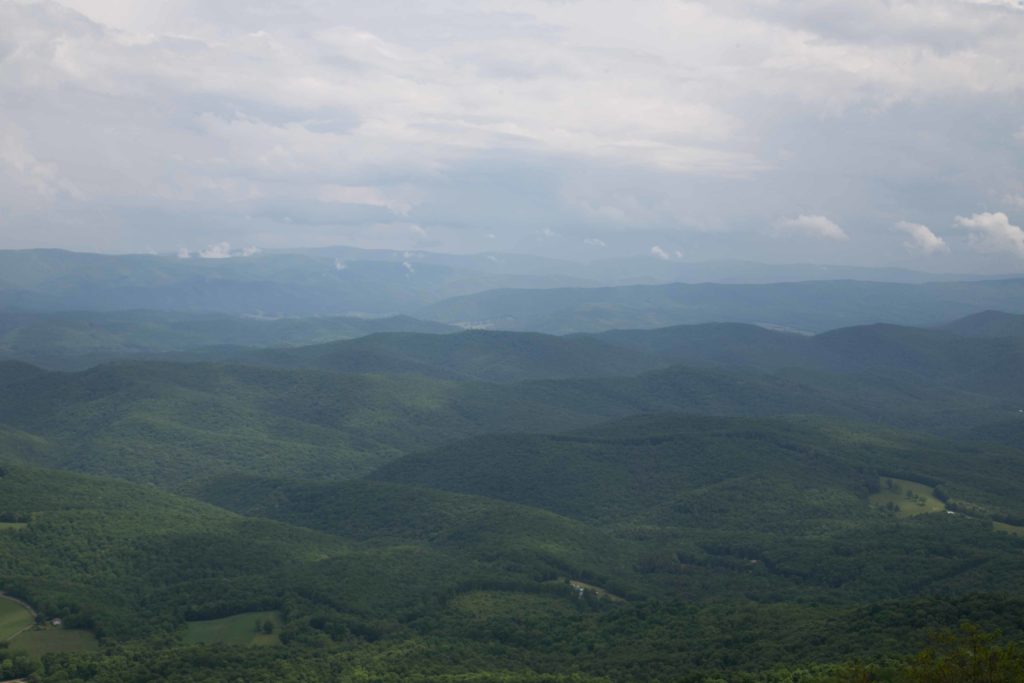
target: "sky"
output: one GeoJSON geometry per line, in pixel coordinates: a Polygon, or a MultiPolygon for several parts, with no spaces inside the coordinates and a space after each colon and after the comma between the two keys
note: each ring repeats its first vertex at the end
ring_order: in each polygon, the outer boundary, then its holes
{"type": "Polygon", "coordinates": [[[376,0],[372,2],[171,0],[0,0],[0,248],[56,247],[101,252],[165,252],[337,245],[456,252],[513,251],[589,260],[627,255],[663,260],[702,261],[723,259],[898,266],[934,271],[997,273],[1024,272],[1024,5],[1020,0],[720,0],[696,2],[669,0],[376,0]]]}

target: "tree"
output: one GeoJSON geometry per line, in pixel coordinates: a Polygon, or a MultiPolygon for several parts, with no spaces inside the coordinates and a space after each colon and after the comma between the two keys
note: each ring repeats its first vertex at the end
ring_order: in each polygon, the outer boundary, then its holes
{"type": "Polygon", "coordinates": [[[1024,680],[1024,655],[1012,644],[1003,647],[997,643],[999,633],[985,633],[975,625],[966,623],[961,625],[959,632],[947,631],[941,632],[932,637],[932,645],[920,653],[908,669],[908,679],[914,683],[1013,683],[1024,680]]]}

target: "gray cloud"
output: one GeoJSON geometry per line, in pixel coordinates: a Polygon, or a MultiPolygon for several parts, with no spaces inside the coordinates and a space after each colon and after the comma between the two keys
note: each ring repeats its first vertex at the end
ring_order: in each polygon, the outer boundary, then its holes
{"type": "MultiPolygon", "coordinates": [[[[649,254],[651,244],[686,244],[688,259],[724,257],[877,262],[911,265],[928,250],[895,251],[892,225],[911,214],[927,225],[947,225],[958,215],[1021,211],[1021,111],[1024,107],[1024,11],[1014,2],[964,0],[827,2],[527,1],[324,3],[310,1],[227,3],[182,0],[144,4],[125,0],[0,0],[0,246],[65,246],[98,250],[199,249],[225,241],[264,247],[345,242],[376,247],[465,250],[524,249],[578,256],[583,240],[598,240],[617,253],[649,254]],[[773,226],[826,240],[770,240],[773,226]]],[[[992,250],[959,249],[930,251],[932,267],[989,270],[1007,267],[992,250]]]]}

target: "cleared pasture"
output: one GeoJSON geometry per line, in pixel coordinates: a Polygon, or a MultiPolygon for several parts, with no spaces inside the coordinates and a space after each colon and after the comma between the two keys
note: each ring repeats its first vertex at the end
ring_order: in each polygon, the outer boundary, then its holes
{"type": "Polygon", "coordinates": [[[219,619],[188,622],[184,638],[187,643],[218,643],[222,644],[263,646],[280,644],[279,633],[284,623],[278,611],[265,611],[263,612],[248,612],[219,619]],[[257,629],[257,623],[262,627],[269,620],[273,625],[273,630],[269,634],[257,629]]]}
{"type": "Polygon", "coordinates": [[[5,596],[0,596],[0,641],[8,641],[20,632],[32,626],[35,622],[33,614],[22,604],[5,596]]]}
{"type": "Polygon", "coordinates": [[[994,530],[1018,536],[1024,538],[1024,526],[1013,525],[1001,522],[993,522],[994,530]]]}
{"type": "Polygon", "coordinates": [[[39,657],[45,654],[71,652],[84,652],[97,650],[99,646],[98,641],[92,633],[86,630],[74,629],[47,628],[38,630],[34,629],[24,631],[10,642],[11,649],[22,650],[35,657],[39,657]]]}
{"type": "Polygon", "coordinates": [[[881,490],[869,497],[870,504],[876,507],[892,511],[899,517],[910,517],[922,514],[942,512],[946,510],[945,504],[934,496],[933,487],[913,481],[888,477],[880,477],[881,490]]]}

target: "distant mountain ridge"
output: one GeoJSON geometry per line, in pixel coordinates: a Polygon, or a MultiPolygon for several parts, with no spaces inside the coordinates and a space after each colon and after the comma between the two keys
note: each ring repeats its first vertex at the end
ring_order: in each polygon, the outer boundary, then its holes
{"type": "Polygon", "coordinates": [[[966,317],[941,326],[941,328],[962,336],[985,337],[1017,337],[1024,336],[1024,315],[994,310],[987,310],[966,317]]]}
{"type": "Polygon", "coordinates": [[[880,322],[908,325],[935,325],[990,308],[1024,313],[1024,279],[999,280],[906,284],[847,281],[802,282],[754,285],[702,284],[676,284],[643,286],[525,290],[494,290],[449,299],[420,309],[419,316],[447,323],[493,329],[538,331],[559,334],[635,328],[652,328],[708,322],[746,322],[809,332],[880,322]]]}
{"type": "MultiPolygon", "coordinates": [[[[636,290],[623,291],[611,298],[600,292],[582,303],[611,315],[609,322],[598,324],[566,305],[524,325],[521,314],[498,310],[451,313],[454,302],[445,300],[492,291],[545,289],[550,303],[566,298],[560,288],[611,288],[672,283],[731,283],[770,284],[844,279],[904,283],[984,281],[991,277],[925,273],[899,269],[806,265],[778,265],[735,262],[686,263],[646,258],[621,258],[581,262],[563,261],[524,254],[491,253],[464,255],[414,251],[361,250],[349,247],[328,248],[218,254],[224,258],[181,257],[171,254],[104,255],[42,249],[0,252],[0,307],[51,311],[88,310],[112,311],[137,309],[265,315],[277,317],[410,314],[417,316],[437,303],[441,322],[481,322],[492,326],[541,331],[573,331],[727,320],[788,324],[774,320],[776,311],[760,302],[747,311],[734,311],[713,296],[697,318],[672,318],[673,304],[643,294],[646,304],[635,301],[636,290]],[[650,308],[646,322],[635,311],[650,308]],[[510,315],[521,320],[508,325],[501,321],[510,315]]],[[[872,320],[852,316],[848,309],[845,316],[835,316],[826,323],[832,327],[872,320]]],[[[962,314],[979,311],[976,305],[956,312],[962,314]]],[[[996,301],[987,307],[1005,308],[996,301]]]]}
{"type": "Polygon", "coordinates": [[[450,296],[506,286],[545,287],[582,283],[577,279],[556,274],[526,275],[491,273],[409,261],[347,261],[325,255],[268,252],[229,258],[181,258],[171,255],[117,255],[85,254],[55,250],[0,251],[0,272],[10,287],[0,289],[0,307],[45,310],[96,310],[109,311],[138,309],[280,316],[388,315],[410,310],[450,296]]]}

